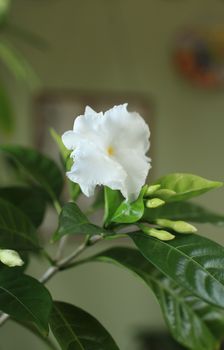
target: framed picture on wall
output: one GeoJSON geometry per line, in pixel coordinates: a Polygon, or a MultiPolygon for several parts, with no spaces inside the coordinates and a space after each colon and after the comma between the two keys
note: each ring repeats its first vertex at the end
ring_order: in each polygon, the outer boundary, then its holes
{"type": "MultiPolygon", "coordinates": [[[[133,94],[94,93],[70,91],[51,90],[40,94],[35,100],[35,146],[42,151],[50,156],[57,157],[57,149],[50,135],[50,128],[53,128],[57,133],[61,135],[67,130],[72,130],[74,119],[78,116],[84,114],[85,106],[89,106],[98,112],[107,110],[115,105],[126,103],[128,103],[128,110],[132,111],[136,111],[145,119],[149,126],[151,131],[151,138],[153,134],[152,129],[154,129],[152,106],[151,102],[145,97],[141,95],[133,94]]],[[[152,151],[150,148],[150,155],[152,158],[152,151]]]]}

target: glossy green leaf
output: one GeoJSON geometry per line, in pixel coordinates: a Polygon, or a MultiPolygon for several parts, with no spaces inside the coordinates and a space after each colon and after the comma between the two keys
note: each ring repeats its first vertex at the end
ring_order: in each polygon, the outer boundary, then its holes
{"type": "Polygon", "coordinates": [[[47,334],[48,332],[48,322],[52,306],[52,300],[50,295],[46,288],[39,282],[35,279],[29,276],[21,274],[21,273],[13,269],[8,268],[0,271],[0,310],[8,314],[12,317],[19,321],[31,322],[37,326],[42,333],[47,334]]]}
{"type": "Polygon", "coordinates": [[[62,190],[64,181],[63,176],[59,168],[55,162],[51,159],[47,157],[39,152],[35,150],[20,146],[0,145],[0,151],[4,154],[12,159],[22,170],[24,172],[27,179],[42,187],[51,198],[52,199],[58,198],[62,190]]]}
{"type": "Polygon", "coordinates": [[[143,216],[144,210],[144,203],[143,199],[147,186],[144,186],[142,189],[140,194],[137,200],[133,202],[130,202],[126,200],[123,201],[117,209],[113,216],[112,215],[111,221],[118,223],[133,223],[138,221],[143,216]]]}
{"type": "Polygon", "coordinates": [[[22,211],[32,222],[35,227],[37,227],[41,224],[44,217],[45,212],[46,208],[46,201],[43,195],[39,189],[35,187],[14,186],[12,187],[0,187],[0,198],[6,200],[11,203],[22,211]]]}
{"type": "Polygon", "coordinates": [[[23,250],[36,250],[40,248],[38,242],[36,235],[35,229],[31,222],[26,215],[12,204],[4,200],[0,199],[0,247],[2,248],[18,250],[18,251],[23,250]]]}
{"type": "Polygon", "coordinates": [[[167,202],[185,200],[195,196],[198,196],[210,190],[223,186],[222,182],[211,181],[195,175],[182,173],[173,173],[175,174],[170,174],[163,177],[154,183],[162,185],[159,190],[154,193],[154,197],[159,197],[167,202]]]}
{"type": "Polygon", "coordinates": [[[5,132],[11,132],[13,129],[13,124],[14,126],[13,119],[13,113],[11,105],[10,100],[5,90],[1,85],[0,87],[0,129],[4,131],[5,132]]]}
{"type": "Polygon", "coordinates": [[[54,235],[53,240],[55,241],[59,240],[62,236],[67,235],[74,235],[78,234],[91,235],[106,235],[110,233],[104,229],[89,222],[88,218],[84,215],[77,205],[77,204],[73,202],[69,202],[63,207],[59,217],[59,224],[57,230],[54,235]]]}
{"type": "Polygon", "coordinates": [[[178,342],[190,349],[197,350],[214,350],[222,337],[224,333],[224,311],[220,309],[211,306],[198,298],[193,296],[183,288],[164,275],[145,259],[140,252],[134,249],[123,247],[116,247],[100,253],[97,255],[85,260],[88,261],[93,261],[108,262],[125,268],[137,275],[151,288],[157,298],[163,312],[164,317],[171,333],[178,342]]]}
{"type": "Polygon", "coordinates": [[[215,306],[224,308],[224,301],[223,297],[224,293],[224,248],[217,243],[198,235],[183,235],[177,236],[173,241],[162,241],[139,232],[130,234],[130,236],[144,257],[166,275],[174,280],[178,284],[194,295],[215,306]]]}
{"type": "Polygon", "coordinates": [[[86,312],[79,308],[67,303],[61,302],[54,302],[53,310],[52,311],[50,321],[50,325],[51,329],[57,340],[62,350],[119,350],[119,349],[113,339],[104,327],[92,316],[86,312]]]}
{"type": "Polygon", "coordinates": [[[167,203],[162,207],[151,210],[147,208],[144,213],[143,220],[147,221],[151,221],[162,218],[167,219],[188,221],[202,223],[209,223],[214,224],[220,226],[224,226],[224,215],[218,214],[211,211],[191,202],[175,202],[171,203],[167,203]]]}
{"type": "Polygon", "coordinates": [[[105,187],[104,188],[104,201],[105,205],[104,218],[104,223],[105,227],[109,225],[117,209],[120,205],[122,200],[122,195],[121,197],[120,191],[109,189],[111,188],[105,187]]]}

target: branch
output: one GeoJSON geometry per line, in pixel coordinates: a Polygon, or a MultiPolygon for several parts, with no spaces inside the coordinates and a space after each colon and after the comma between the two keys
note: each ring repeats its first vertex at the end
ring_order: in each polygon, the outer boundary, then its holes
{"type": "MultiPolygon", "coordinates": [[[[88,247],[94,244],[103,239],[103,236],[97,235],[91,237],[87,236],[84,242],[72,253],[63,259],[62,259],[55,263],[55,265],[48,268],[44,274],[39,278],[39,282],[43,283],[44,284],[50,280],[57,272],[64,269],[66,265],[70,263],[76,258],[88,247]]],[[[3,313],[0,317],[0,326],[1,326],[11,317],[7,314],[3,313]]]]}

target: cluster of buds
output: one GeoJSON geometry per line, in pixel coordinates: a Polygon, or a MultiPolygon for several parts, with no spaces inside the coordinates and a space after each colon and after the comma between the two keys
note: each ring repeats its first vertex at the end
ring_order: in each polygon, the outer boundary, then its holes
{"type": "MultiPolygon", "coordinates": [[[[164,241],[172,240],[176,236],[172,233],[187,234],[192,234],[198,231],[197,230],[196,227],[184,221],[179,221],[181,220],[176,221],[162,218],[152,219],[152,226],[151,227],[142,223],[138,227],[146,234],[164,241]],[[168,233],[167,229],[172,231],[168,233]]],[[[146,208],[153,210],[153,209],[158,208],[166,204],[165,200],[160,198],[160,195],[165,193],[166,197],[173,196],[174,192],[167,189],[161,189],[161,184],[150,185],[146,190],[144,196],[146,200],[145,203],[146,208]]]]}

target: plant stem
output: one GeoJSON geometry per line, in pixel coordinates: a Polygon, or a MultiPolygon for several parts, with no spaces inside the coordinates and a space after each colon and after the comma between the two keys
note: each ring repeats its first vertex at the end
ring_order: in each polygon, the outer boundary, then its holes
{"type": "Polygon", "coordinates": [[[56,198],[53,198],[53,204],[56,211],[58,215],[60,215],[62,208],[59,202],[56,198]]]}
{"type": "Polygon", "coordinates": [[[68,264],[74,259],[80,255],[86,248],[88,245],[89,239],[88,235],[86,240],[72,253],[65,258],[60,260],[53,266],[52,266],[49,268],[47,270],[39,280],[40,282],[44,284],[48,281],[61,269],[68,264]]]}
{"type": "MultiPolygon", "coordinates": [[[[87,236],[83,243],[79,246],[78,246],[76,250],[66,257],[56,262],[55,261],[55,265],[49,267],[43,275],[39,278],[39,282],[43,283],[44,284],[50,280],[57,272],[64,269],[66,265],[70,263],[76,258],[88,247],[94,244],[103,239],[103,236],[97,236],[99,235],[95,236],[91,237],[87,236]]],[[[7,314],[3,313],[0,317],[0,326],[1,326],[11,317],[7,314]]]]}

